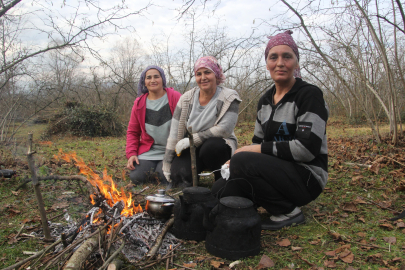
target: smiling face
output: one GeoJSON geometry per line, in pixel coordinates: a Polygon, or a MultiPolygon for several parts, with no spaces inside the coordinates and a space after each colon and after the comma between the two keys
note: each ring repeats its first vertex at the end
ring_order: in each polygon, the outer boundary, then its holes
{"type": "Polygon", "coordinates": [[[215,91],[215,90],[217,86],[217,80],[215,76],[215,73],[209,69],[205,68],[202,68],[198,69],[196,73],[195,72],[196,81],[200,89],[200,90],[205,91],[215,91]]]}
{"type": "Polygon", "coordinates": [[[163,80],[161,76],[159,71],[155,69],[151,69],[147,71],[145,75],[145,85],[149,92],[153,92],[156,93],[160,91],[163,91],[163,80]]]}
{"type": "Polygon", "coordinates": [[[294,52],[289,46],[285,45],[279,45],[272,48],[269,52],[266,62],[266,67],[270,72],[272,79],[277,83],[286,83],[291,82],[294,78],[294,70],[299,66],[297,57],[294,52]]]}

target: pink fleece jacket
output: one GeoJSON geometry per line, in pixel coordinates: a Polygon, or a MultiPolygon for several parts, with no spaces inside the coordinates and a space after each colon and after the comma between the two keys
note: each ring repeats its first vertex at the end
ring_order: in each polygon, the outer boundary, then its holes
{"type": "MultiPolygon", "coordinates": [[[[133,106],[130,119],[128,126],[127,134],[126,155],[127,159],[134,155],[137,156],[145,152],[149,151],[154,141],[150,135],[146,133],[145,126],[146,101],[148,94],[147,92],[136,99],[133,106]]],[[[164,88],[167,93],[169,105],[172,115],[173,115],[176,106],[181,94],[172,88],[164,88]]]]}

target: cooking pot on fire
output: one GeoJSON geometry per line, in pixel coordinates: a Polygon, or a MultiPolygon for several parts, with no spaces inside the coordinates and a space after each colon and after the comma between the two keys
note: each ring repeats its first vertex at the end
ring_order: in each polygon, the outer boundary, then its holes
{"type": "Polygon", "coordinates": [[[148,214],[157,219],[166,220],[170,217],[172,213],[175,200],[174,198],[165,194],[165,190],[163,189],[159,189],[156,194],[147,196],[146,199],[147,202],[145,207],[148,214]]]}

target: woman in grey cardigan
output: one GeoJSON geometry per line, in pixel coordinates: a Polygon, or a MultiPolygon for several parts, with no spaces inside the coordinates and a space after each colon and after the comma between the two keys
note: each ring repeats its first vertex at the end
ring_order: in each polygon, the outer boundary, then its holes
{"type": "MultiPolygon", "coordinates": [[[[194,143],[196,147],[197,173],[201,173],[204,170],[213,170],[220,169],[222,165],[229,159],[237,147],[237,139],[234,133],[234,129],[237,122],[238,112],[239,105],[241,101],[238,94],[235,90],[229,89],[219,85],[224,82],[225,77],[220,66],[215,58],[211,56],[207,56],[198,59],[194,66],[195,77],[198,86],[188,91],[180,98],[173,115],[169,137],[167,143],[166,150],[163,162],[163,172],[168,182],[172,181],[174,186],[181,186],[186,187],[192,184],[190,146],[189,140],[186,134],[186,127],[192,129],[194,143]]],[[[215,179],[220,178],[220,172],[215,172],[215,179]]]]}

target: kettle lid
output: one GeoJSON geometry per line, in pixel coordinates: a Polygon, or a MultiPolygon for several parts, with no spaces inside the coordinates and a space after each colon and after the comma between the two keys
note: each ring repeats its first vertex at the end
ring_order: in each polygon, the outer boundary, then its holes
{"type": "Polygon", "coordinates": [[[246,198],[234,196],[229,196],[220,199],[220,204],[221,204],[227,207],[235,209],[243,209],[252,207],[254,205],[252,201],[246,198]]]}
{"type": "Polygon", "coordinates": [[[175,202],[175,199],[170,196],[166,195],[164,189],[159,189],[156,194],[152,195],[146,196],[146,200],[148,201],[155,202],[167,203],[171,202],[175,202]]]}

